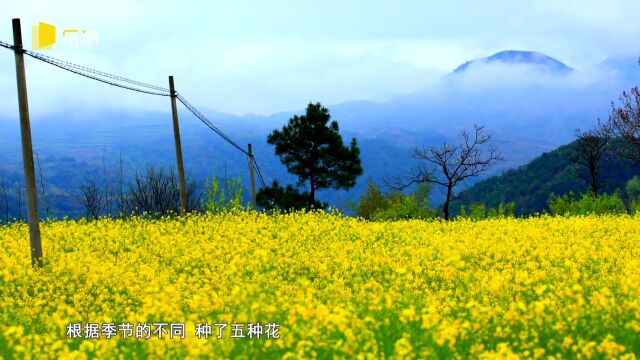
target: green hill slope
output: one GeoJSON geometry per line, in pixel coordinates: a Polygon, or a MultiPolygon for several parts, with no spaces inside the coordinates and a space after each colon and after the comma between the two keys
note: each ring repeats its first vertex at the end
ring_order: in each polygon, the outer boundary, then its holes
{"type": "MultiPolygon", "coordinates": [[[[585,175],[584,170],[571,162],[570,157],[576,146],[573,142],[541,155],[522,167],[506,171],[502,175],[489,178],[479,182],[460,193],[460,198],[452,203],[454,215],[458,213],[462,204],[468,206],[474,203],[481,203],[489,207],[496,207],[501,203],[515,202],[516,207],[516,214],[521,215],[527,215],[547,209],[547,201],[551,193],[558,195],[565,194],[569,192],[582,193],[588,191],[589,183],[580,175],[585,175]]],[[[612,146],[604,158],[600,172],[600,179],[604,186],[604,192],[611,193],[619,188],[624,188],[625,183],[635,175],[640,175],[640,163],[621,159],[617,152],[624,149],[624,145],[618,143],[612,146]]]]}

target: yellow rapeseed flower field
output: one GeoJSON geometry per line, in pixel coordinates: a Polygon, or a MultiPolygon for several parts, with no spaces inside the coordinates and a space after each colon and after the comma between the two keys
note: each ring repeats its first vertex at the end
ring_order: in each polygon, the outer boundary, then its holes
{"type": "Polygon", "coordinates": [[[442,222],[407,221],[379,223],[321,213],[273,215],[239,213],[219,215],[195,215],[182,218],[50,222],[42,225],[44,270],[31,269],[26,224],[0,225],[0,353],[5,358],[143,358],[162,355],[178,358],[495,358],[636,358],[640,352],[640,217],[618,216],[562,218],[550,217],[442,222]],[[164,331],[161,324],[184,324],[184,338],[164,331]],[[213,330],[207,339],[200,331],[210,324],[213,330]],[[120,328],[124,323],[135,327],[130,334],[120,328]]]}

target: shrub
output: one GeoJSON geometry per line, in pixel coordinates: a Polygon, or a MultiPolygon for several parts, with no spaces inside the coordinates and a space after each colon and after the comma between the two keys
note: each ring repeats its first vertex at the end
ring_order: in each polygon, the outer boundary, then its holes
{"type": "Polygon", "coordinates": [[[629,213],[633,214],[640,211],[640,178],[637,176],[635,176],[626,183],[624,191],[624,202],[626,206],[629,213]]]}
{"type": "Polygon", "coordinates": [[[214,174],[211,180],[206,179],[205,184],[205,199],[203,202],[203,207],[206,212],[217,213],[227,211],[233,212],[247,210],[250,206],[243,207],[242,183],[240,178],[227,179],[225,188],[221,186],[220,182],[214,174]]]}
{"type": "Polygon", "coordinates": [[[389,205],[390,205],[388,201],[382,193],[378,186],[377,187],[373,181],[369,181],[366,191],[364,195],[360,196],[358,204],[355,205],[355,210],[358,215],[368,220],[371,220],[376,212],[382,211],[388,209],[389,205]]]}
{"type": "Polygon", "coordinates": [[[548,201],[549,207],[552,214],[565,216],[594,214],[598,215],[607,214],[622,214],[627,212],[624,204],[618,193],[610,194],[605,193],[596,195],[590,192],[582,195],[580,199],[576,198],[574,192],[559,197],[552,193],[548,201]]]}
{"type": "Polygon", "coordinates": [[[372,215],[372,220],[377,221],[391,221],[415,219],[429,219],[437,217],[437,214],[435,210],[430,208],[417,200],[414,194],[406,196],[400,192],[389,194],[387,199],[388,203],[387,207],[379,210],[372,215]]]}
{"type": "Polygon", "coordinates": [[[422,184],[415,189],[412,193],[406,195],[401,192],[393,192],[383,195],[379,188],[373,182],[369,182],[366,193],[360,197],[358,205],[356,209],[357,214],[365,219],[377,221],[390,221],[412,219],[428,219],[437,217],[436,211],[430,208],[428,202],[428,195],[430,188],[429,184],[422,184]]]}
{"type": "MultiPolygon", "coordinates": [[[[136,172],[133,183],[129,185],[128,191],[124,199],[124,208],[126,213],[141,216],[160,217],[175,214],[179,214],[181,210],[179,185],[178,184],[178,177],[174,168],[161,168],[148,167],[144,172],[140,173],[136,172]]],[[[196,181],[187,174],[186,185],[187,207],[188,212],[196,210],[199,203],[199,197],[196,191],[197,188],[196,181]]]]}
{"type": "Polygon", "coordinates": [[[470,205],[468,214],[465,206],[461,205],[459,217],[468,219],[477,220],[492,218],[515,217],[515,202],[511,202],[506,204],[502,203],[499,204],[498,208],[488,208],[483,204],[479,204],[475,203],[470,205]]]}
{"type": "MultiPolygon", "coordinates": [[[[269,210],[279,212],[289,212],[293,210],[300,210],[304,209],[311,210],[306,208],[309,206],[309,192],[300,190],[299,188],[289,184],[284,187],[283,188],[275,179],[271,185],[261,188],[257,194],[257,205],[264,210],[269,210]]],[[[325,209],[326,204],[314,199],[313,205],[313,209],[325,209]]]]}

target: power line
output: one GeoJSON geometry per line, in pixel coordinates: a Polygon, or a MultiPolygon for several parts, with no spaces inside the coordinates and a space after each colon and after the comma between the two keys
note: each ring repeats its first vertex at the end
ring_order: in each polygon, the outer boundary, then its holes
{"type": "MultiPolygon", "coordinates": [[[[31,57],[75,74],[82,76],[114,86],[138,92],[154,95],[169,96],[169,90],[165,88],[130,79],[90,68],[41,54],[33,51],[23,50],[25,54],[31,57]],[[137,87],[130,86],[117,83],[118,82],[122,82],[137,86],[137,87]],[[150,89],[155,90],[153,91],[138,88],[140,87],[150,89]],[[112,79],[116,81],[111,81],[103,79],[102,78],[112,79]]],[[[4,42],[0,41],[0,46],[11,50],[15,50],[14,46],[4,42]]]]}
{"type": "Polygon", "coordinates": [[[248,160],[248,164],[250,167],[252,163],[254,164],[252,166],[258,176],[258,179],[262,185],[262,187],[266,187],[266,185],[262,176],[259,168],[257,164],[257,161],[253,155],[253,153],[248,160]],[[254,161],[252,162],[251,159],[254,161]]]}
{"type": "MultiPolygon", "coordinates": [[[[108,73],[48,56],[28,50],[24,50],[25,54],[33,58],[78,75],[110,85],[137,92],[161,96],[171,96],[170,90],[165,88],[149,84],[108,73]],[[138,87],[120,84],[124,82],[138,87]],[[153,91],[146,89],[152,89],[153,91]]],[[[263,176],[255,156],[251,155],[217,127],[181,95],[177,94],[177,99],[196,117],[224,140],[244,154],[253,158],[254,167],[257,173],[262,186],[266,186],[263,176]]],[[[15,50],[15,47],[7,43],[0,41],[0,46],[8,49],[15,50]]]]}
{"type": "Polygon", "coordinates": [[[263,187],[266,187],[266,184],[263,177],[259,167],[258,164],[258,163],[254,156],[253,158],[254,160],[254,166],[258,175],[258,177],[263,187]]]}
{"type": "Polygon", "coordinates": [[[26,54],[36,59],[57,67],[75,74],[110,85],[137,92],[144,93],[152,95],[165,96],[170,96],[170,93],[163,93],[136,88],[130,86],[119,84],[115,82],[99,78],[99,77],[87,74],[73,68],[68,67],[62,63],[51,60],[47,57],[44,57],[39,54],[28,51],[27,50],[26,54]]]}
{"type": "Polygon", "coordinates": [[[212,130],[222,138],[241,152],[246,155],[253,158],[254,162],[254,168],[255,168],[262,186],[265,188],[266,184],[254,155],[251,155],[228,136],[212,123],[200,112],[190,103],[186,99],[180,95],[177,95],[178,100],[195,116],[208,127],[212,130]]]}
{"type": "Polygon", "coordinates": [[[215,132],[222,138],[237,149],[249,157],[249,153],[241,147],[225,134],[217,127],[212,123],[201,113],[183,97],[180,95],[176,96],[180,102],[191,112],[206,125],[215,132]]]}
{"type": "Polygon", "coordinates": [[[26,50],[25,53],[30,56],[49,63],[55,63],[60,64],[67,68],[72,68],[84,72],[93,74],[118,81],[123,82],[129,83],[140,87],[144,87],[163,92],[169,93],[169,89],[126,78],[124,77],[108,73],[65,61],[48,56],[32,51],[26,50]]]}

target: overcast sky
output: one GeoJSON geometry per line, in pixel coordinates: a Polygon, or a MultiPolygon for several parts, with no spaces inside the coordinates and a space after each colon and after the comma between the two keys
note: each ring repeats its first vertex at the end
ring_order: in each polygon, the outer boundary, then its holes
{"type": "MultiPolygon", "coordinates": [[[[269,113],[303,108],[309,101],[320,101],[329,105],[351,100],[382,100],[423,88],[465,61],[508,49],[541,51],[577,69],[590,66],[609,57],[639,55],[640,48],[640,0],[605,1],[452,1],[382,0],[266,1],[146,1],[118,0],[93,4],[86,1],[60,1],[0,0],[0,40],[12,43],[11,18],[21,17],[26,48],[31,48],[31,26],[43,21],[58,27],[58,44],[50,51],[41,51],[48,55],[158,85],[167,86],[167,75],[175,75],[177,89],[193,103],[229,113],[269,113]],[[83,29],[99,33],[99,47],[64,47],[60,34],[63,29],[83,29]]],[[[27,77],[31,109],[36,114],[58,111],[73,104],[78,108],[127,108],[167,110],[167,99],[133,94],[81,78],[28,58],[27,77]]],[[[15,115],[17,106],[13,54],[0,48],[0,116],[15,115]]]]}

